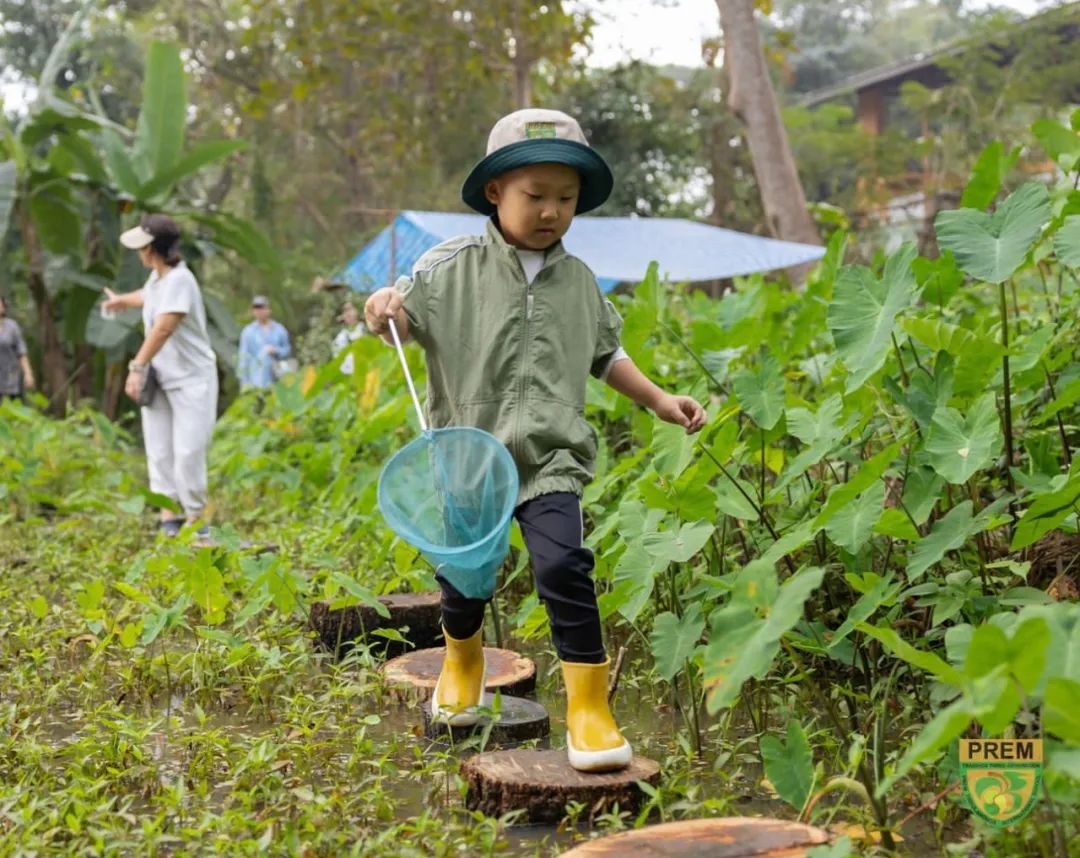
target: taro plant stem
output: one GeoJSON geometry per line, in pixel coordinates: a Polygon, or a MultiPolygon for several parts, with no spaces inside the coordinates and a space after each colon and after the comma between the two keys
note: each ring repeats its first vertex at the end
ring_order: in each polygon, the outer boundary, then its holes
{"type": "Polygon", "coordinates": [[[501,649],[504,645],[500,616],[497,606],[497,599],[493,597],[489,603],[491,612],[496,641],[496,646],[501,649]]]}
{"type": "Polygon", "coordinates": [[[999,296],[1002,330],[1002,344],[1004,348],[1004,353],[1002,358],[1003,378],[1004,410],[1004,422],[1006,449],[1006,475],[1010,493],[1015,494],[1015,486],[1011,470],[1014,463],[1013,454],[1014,445],[1011,406],[1011,393],[1008,348],[1009,348],[1008,313],[1005,283],[1001,282],[999,286],[999,296]]]}
{"type": "MultiPolygon", "coordinates": [[[[825,712],[841,743],[846,744],[850,737],[850,731],[842,722],[835,706],[828,694],[822,691],[817,682],[802,663],[794,647],[782,639],[782,645],[798,671],[806,681],[805,685],[825,712]]],[[[873,812],[880,829],[883,845],[888,849],[895,849],[892,833],[888,825],[888,812],[883,800],[875,795],[875,779],[867,765],[865,754],[857,766],[858,778],[863,784],[870,799],[873,812]]]]}
{"type": "Polygon", "coordinates": [[[759,496],[762,507],[765,505],[765,490],[766,454],[765,433],[763,429],[760,432],[761,467],[760,474],[759,496]]]}

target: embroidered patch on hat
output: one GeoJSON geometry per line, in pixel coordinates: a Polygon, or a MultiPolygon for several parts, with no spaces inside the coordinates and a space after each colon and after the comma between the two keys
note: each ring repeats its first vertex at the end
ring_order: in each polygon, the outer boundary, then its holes
{"type": "Polygon", "coordinates": [[[556,124],[553,122],[530,122],[526,124],[526,138],[531,139],[556,138],[556,124]]]}

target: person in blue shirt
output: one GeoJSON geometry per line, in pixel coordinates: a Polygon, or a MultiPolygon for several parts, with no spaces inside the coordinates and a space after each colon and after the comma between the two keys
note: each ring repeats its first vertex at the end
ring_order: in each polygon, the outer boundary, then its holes
{"type": "Polygon", "coordinates": [[[291,354],[289,334],[285,327],[272,319],[269,301],[265,296],[257,295],[251,303],[253,320],[243,329],[240,340],[238,363],[238,373],[242,389],[271,387],[275,380],[274,366],[276,362],[283,360],[291,354]]]}

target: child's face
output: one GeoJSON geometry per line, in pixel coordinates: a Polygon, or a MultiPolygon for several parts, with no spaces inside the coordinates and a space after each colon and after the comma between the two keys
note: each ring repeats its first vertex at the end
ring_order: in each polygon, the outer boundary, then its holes
{"type": "Polygon", "coordinates": [[[563,237],[569,228],[576,209],[580,188],[580,175],[572,168],[561,164],[546,163],[527,166],[507,173],[489,182],[485,188],[485,194],[488,200],[497,207],[499,225],[505,239],[512,245],[523,249],[544,250],[553,245],[563,237]]]}

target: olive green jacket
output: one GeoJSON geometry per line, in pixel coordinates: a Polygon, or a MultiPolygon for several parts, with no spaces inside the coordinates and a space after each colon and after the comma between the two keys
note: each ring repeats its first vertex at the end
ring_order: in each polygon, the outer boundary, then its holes
{"type": "Polygon", "coordinates": [[[529,286],[517,254],[490,220],[485,235],[453,238],[425,253],[416,263],[411,277],[401,277],[395,286],[403,297],[411,334],[425,351],[428,371],[427,410],[431,427],[470,426],[487,430],[506,444],[517,464],[520,481],[519,504],[552,491],[580,493],[594,473],[598,437],[584,418],[587,375],[602,377],[618,348],[622,322],[611,303],[604,297],[591,270],[558,243],[548,250],[542,269],[529,286]]]}

